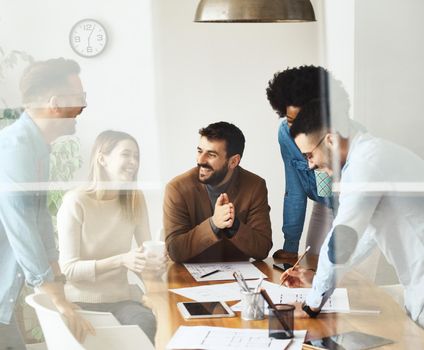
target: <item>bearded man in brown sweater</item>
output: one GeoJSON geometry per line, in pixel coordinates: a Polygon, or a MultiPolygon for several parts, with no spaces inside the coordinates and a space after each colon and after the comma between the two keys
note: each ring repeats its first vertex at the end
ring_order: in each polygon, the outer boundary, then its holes
{"type": "Polygon", "coordinates": [[[272,245],[272,236],[266,185],[264,179],[238,166],[244,151],[245,138],[241,130],[234,125],[226,122],[217,122],[199,130],[200,138],[197,150],[197,166],[171,180],[166,187],[163,206],[164,214],[163,218],[167,249],[172,260],[179,262],[211,262],[245,260],[250,258],[261,260],[267,257],[272,245]]]}

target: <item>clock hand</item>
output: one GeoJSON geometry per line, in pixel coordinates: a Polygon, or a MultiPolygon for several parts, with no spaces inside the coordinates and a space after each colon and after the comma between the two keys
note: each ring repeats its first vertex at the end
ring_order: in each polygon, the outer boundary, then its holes
{"type": "Polygon", "coordinates": [[[94,31],[95,27],[95,25],[93,25],[93,28],[90,33],[87,40],[88,40],[88,46],[90,46],[90,39],[94,31]]]}

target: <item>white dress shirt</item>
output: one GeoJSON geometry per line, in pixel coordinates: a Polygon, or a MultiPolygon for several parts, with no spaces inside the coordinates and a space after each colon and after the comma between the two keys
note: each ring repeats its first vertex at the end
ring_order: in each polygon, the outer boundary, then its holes
{"type": "Polygon", "coordinates": [[[419,191],[424,181],[424,161],[412,152],[391,142],[376,138],[367,133],[358,132],[351,142],[347,160],[341,172],[339,209],[332,228],[323,244],[320,252],[317,272],[313,282],[313,289],[306,301],[309,306],[318,307],[321,303],[324,293],[334,290],[338,278],[348,268],[364,258],[376,244],[388,260],[394,267],[401,283],[405,289],[405,306],[413,321],[418,321],[424,305],[424,193],[419,191]],[[338,225],[344,225],[356,230],[359,240],[353,253],[346,263],[337,265],[333,264],[328,256],[330,240],[334,229],[338,225]]]}

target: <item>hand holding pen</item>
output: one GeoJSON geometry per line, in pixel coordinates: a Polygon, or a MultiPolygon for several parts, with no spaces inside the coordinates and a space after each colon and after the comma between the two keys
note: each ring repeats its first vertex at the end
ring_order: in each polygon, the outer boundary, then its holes
{"type": "Polygon", "coordinates": [[[312,281],[314,274],[313,270],[309,269],[301,268],[300,269],[299,264],[304,257],[305,257],[309,250],[311,246],[308,246],[303,254],[301,255],[293,266],[293,267],[287,270],[281,275],[280,280],[280,285],[284,285],[288,287],[294,288],[305,287],[309,287],[312,285],[312,281]]]}
{"type": "Polygon", "coordinates": [[[313,279],[315,275],[315,273],[313,270],[300,267],[298,267],[294,270],[290,269],[284,272],[281,278],[284,278],[284,281],[280,285],[284,284],[284,286],[291,288],[311,288],[313,279]]]}

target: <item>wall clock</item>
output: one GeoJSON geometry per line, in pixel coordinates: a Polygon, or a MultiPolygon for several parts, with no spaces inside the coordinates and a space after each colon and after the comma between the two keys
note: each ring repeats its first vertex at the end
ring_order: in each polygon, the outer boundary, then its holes
{"type": "Polygon", "coordinates": [[[83,19],[75,24],[72,28],[70,32],[69,39],[71,47],[75,53],[83,57],[93,57],[97,56],[103,52],[106,46],[107,42],[107,34],[104,26],[97,21],[92,19],[83,19]]]}

